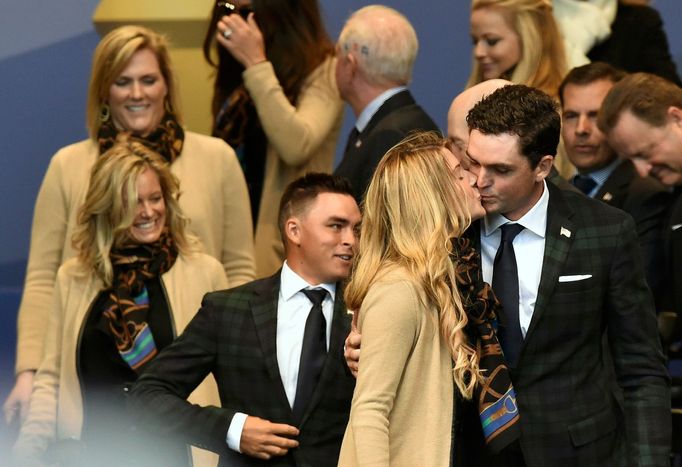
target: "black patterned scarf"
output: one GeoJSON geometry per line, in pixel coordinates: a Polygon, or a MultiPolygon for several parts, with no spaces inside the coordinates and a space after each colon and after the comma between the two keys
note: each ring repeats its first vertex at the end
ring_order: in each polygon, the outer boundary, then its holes
{"type": "MultiPolygon", "coordinates": [[[[158,127],[145,137],[131,134],[131,139],[139,142],[159,154],[169,163],[171,163],[180,156],[184,142],[184,131],[180,125],[172,112],[166,112],[163,117],[158,127]]],[[[115,144],[119,131],[115,126],[111,118],[100,125],[97,137],[101,155],[115,144]]]]}
{"type": "Polygon", "coordinates": [[[485,384],[477,387],[475,397],[478,403],[478,411],[486,443],[493,453],[497,453],[520,437],[519,416],[516,397],[509,372],[495,330],[496,316],[501,307],[490,286],[482,278],[478,254],[471,244],[470,239],[456,237],[453,241],[457,284],[464,308],[468,318],[467,333],[474,342],[475,348],[480,348],[479,365],[485,377],[485,384]]]}
{"type": "Polygon", "coordinates": [[[170,269],[176,260],[178,252],[165,228],[158,241],[150,244],[139,244],[112,249],[110,257],[114,270],[114,277],[112,287],[108,292],[103,315],[97,327],[113,337],[121,358],[136,372],[156,355],[157,350],[151,330],[147,322],[147,317],[150,307],[145,281],[158,277],[170,269]]]}

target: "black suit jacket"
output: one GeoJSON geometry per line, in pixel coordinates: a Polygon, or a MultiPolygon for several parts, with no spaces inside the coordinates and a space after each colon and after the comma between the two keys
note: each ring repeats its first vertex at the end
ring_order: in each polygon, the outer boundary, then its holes
{"type": "Polygon", "coordinates": [[[276,351],[277,308],[280,285],[280,272],[273,276],[249,283],[234,289],[210,293],[204,297],[201,308],[181,336],[150,363],[135,385],[131,394],[130,407],[138,420],[158,433],[177,436],[180,441],[220,453],[220,466],[250,466],[254,465],[305,466],[336,465],[348,417],[355,381],[348,371],[343,356],[344,340],[350,330],[350,318],[343,303],[341,290],[337,289],[328,354],[317,388],[300,424],[293,417],[279,373],[276,351]],[[227,430],[236,411],[263,418],[275,423],[284,423],[299,427],[299,447],[283,457],[276,457],[266,462],[230,450],[226,443],[227,430]],[[212,374],[217,382],[222,408],[193,406],[184,400],[208,374],[212,374]]]}
{"type": "MultiPolygon", "coordinates": [[[[563,466],[663,466],[668,462],[671,431],[669,381],[659,340],[651,295],[645,281],[634,223],[629,215],[578,193],[562,191],[549,182],[549,202],[544,255],[537,299],[529,328],[523,342],[517,367],[512,373],[520,415],[521,431],[520,447],[527,467],[563,466]],[[623,390],[624,416],[620,410],[613,389],[614,379],[623,390]],[[603,343],[606,332],[614,368],[608,368],[603,343]]],[[[494,461],[485,457],[477,465],[505,466],[517,464],[504,454],[494,461]]]]}
{"type": "Polygon", "coordinates": [[[670,201],[670,194],[666,187],[652,177],[641,177],[637,172],[632,161],[626,160],[618,165],[594,197],[607,204],[623,210],[631,215],[635,222],[638,236],[643,255],[647,280],[658,303],[660,296],[663,292],[664,276],[665,272],[661,233],[670,201]]]}
{"type": "Polygon", "coordinates": [[[409,91],[405,90],[389,98],[376,112],[363,130],[358,136],[358,144],[347,144],[342,161],[333,174],[348,178],[351,182],[356,200],[360,203],[364,198],[364,194],[374,173],[379,161],[388,150],[399,142],[412,131],[421,130],[440,132],[439,128],[424,110],[417,104],[409,91]]]}
{"type": "Polygon", "coordinates": [[[616,16],[611,26],[611,35],[603,42],[594,46],[587,54],[591,61],[601,61],[609,63],[628,72],[646,72],[658,75],[677,84],[682,85],[669,50],[668,42],[659,13],[654,8],[644,5],[626,5],[619,2],[616,16]]]}

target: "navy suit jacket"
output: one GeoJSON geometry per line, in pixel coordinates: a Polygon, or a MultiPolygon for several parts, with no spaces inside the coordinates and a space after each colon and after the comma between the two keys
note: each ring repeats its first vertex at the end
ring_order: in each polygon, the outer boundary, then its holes
{"type": "Polygon", "coordinates": [[[350,180],[356,200],[359,204],[364,198],[364,194],[379,162],[385,153],[392,147],[398,143],[412,131],[420,130],[440,132],[439,128],[429,116],[415,101],[409,91],[405,90],[391,97],[379,108],[359,135],[357,144],[347,144],[342,160],[333,175],[343,176],[350,180]]]}

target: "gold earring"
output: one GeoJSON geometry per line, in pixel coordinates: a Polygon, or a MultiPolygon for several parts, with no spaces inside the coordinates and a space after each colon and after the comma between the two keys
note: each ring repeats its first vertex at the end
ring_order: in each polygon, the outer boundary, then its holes
{"type": "Polygon", "coordinates": [[[173,110],[169,99],[167,97],[164,101],[164,107],[167,113],[173,114],[173,110]]]}
{"type": "Polygon", "coordinates": [[[101,123],[106,123],[110,118],[111,113],[109,105],[105,103],[100,109],[100,113],[99,118],[101,123]]]}

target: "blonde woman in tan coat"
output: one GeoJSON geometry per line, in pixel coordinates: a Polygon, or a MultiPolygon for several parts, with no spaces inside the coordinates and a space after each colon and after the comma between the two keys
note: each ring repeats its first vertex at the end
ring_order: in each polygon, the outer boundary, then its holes
{"type": "MultiPolygon", "coordinates": [[[[18,465],[44,464],[117,466],[168,465],[188,465],[188,447],[134,429],[126,415],[126,389],[150,361],[182,331],[198,308],[205,293],[228,286],[223,269],[216,259],[198,251],[195,238],[186,233],[188,221],[181,212],[178,202],[179,188],[177,180],[161,157],[140,143],[126,141],[117,143],[96,161],[83,205],[78,213],[73,244],[77,255],[59,268],[46,336],[44,356],[35,377],[29,412],[15,447],[18,465]]],[[[206,380],[193,394],[192,400],[202,405],[220,405],[215,382],[206,380]]],[[[194,459],[201,465],[216,457],[203,452],[194,459]]]]}
{"type": "Polygon", "coordinates": [[[453,240],[464,232],[471,220],[484,215],[473,175],[463,168],[441,138],[428,133],[410,136],[387,152],[376,170],[365,199],[359,253],[345,296],[347,307],[356,311],[357,325],[362,337],[362,353],[349,421],[341,451],[339,466],[371,465],[376,466],[448,466],[450,462],[455,391],[470,400],[476,385],[482,381],[478,353],[469,343],[464,332],[467,318],[457,286],[455,265],[449,256],[459,253],[453,240]]]}
{"type": "Polygon", "coordinates": [[[77,212],[85,197],[90,171],[103,152],[110,148],[119,133],[130,133],[136,140],[158,152],[170,165],[170,170],[182,183],[180,204],[190,221],[189,230],[199,238],[203,251],[221,261],[230,286],[240,285],[255,278],[253,236],[248,195],[244,178],[233,150],[221,140],[183,130],[181,117],[176,100],[175,79],[164,38],[150,29],[136,26],[125,26],[114,30],[102,39],[95,52],[89,89],[87,121],[91,138],[62,148],[51,160],[36,200],[26,278],[19,312],[16,369],[16,385],[4,405],[5,418],[8,422],[15,417],[25,418],[34,373],[40,363],[52,294],[58,267],[76,254],[71,243],[77,212]]]}

